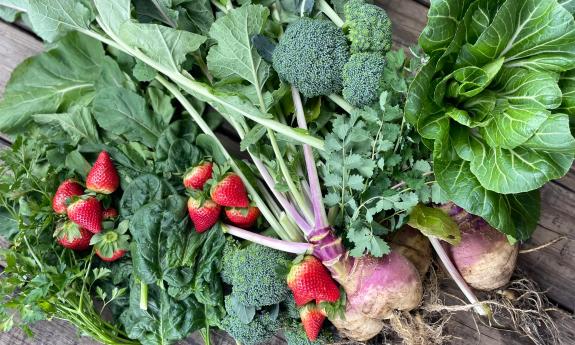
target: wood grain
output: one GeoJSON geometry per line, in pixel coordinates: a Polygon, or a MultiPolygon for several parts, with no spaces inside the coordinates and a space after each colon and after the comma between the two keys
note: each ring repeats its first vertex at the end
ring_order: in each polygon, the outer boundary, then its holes
{"type": "Polygon", "coordinates": [[[12,70],[25,59],[40,52],[44,47],[41,42],[27,33],[19,29],[4,22],[0,21],[0,94],[1,94],[10,76],[12,70]]]}

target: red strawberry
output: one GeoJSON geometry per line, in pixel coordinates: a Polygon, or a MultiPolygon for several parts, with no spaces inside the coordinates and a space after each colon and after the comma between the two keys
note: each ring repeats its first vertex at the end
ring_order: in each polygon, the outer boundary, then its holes
{"type": "Polygon", "coordinates": [[[85,198],[79,199],[68,206],[67,210],[67,214],[70,220],[93,233],[99,233],[102,229],[102,207],[99,200],[94,197],[89,197],[85,198]]]}
{"type": "Polygon", "coordinates": [[[83,194],[84,190],[81,185],[74,181],[69,179],[61,183],[56,192],[53,198],[52,202],[52,206],[55,212],[59,214],[65,214],[67,206],[67,200],[74,196],[79,196],[83,194]]]}
{"type": "Polygon", "coordinates": [[[106,208],[102,213],[102,219],[105,220],[112,220],[117,218],[118,216],[118,211],[114,208],[106,208]]]}
{"type": "Polygon", "coordinates": [[[96,253],[103,261],[112,262],[117,260],[124,256],[129,249],[129,241],[130,237],[127,234],[129,223],[128,221],[124,221],[119,224],[117,229],[104,232],[94,235],[90,243],[93,245],[96,253]]]}
{"type": "Polygon", "coordinates": [[[92,191],[104,194],[111,194],[119,187],[120,181],[116,168],[115,168],[109,155],[106,151],[102,151],[94,164],[87,177],[86,184],[87,188],[92,191]]]}
{"type": "Polygon", "coordinates": [[[249,206],[249,201],[245,187],[240,177],[234,173],[229,173],[224,176],[225,177],[212,187],[211,192],[211,197],[213,201],[222,206],[245,208],[249,206]]]}
{"type": "Polygon", "coordinates": [[[315,305],[309,304],[300,309],[300,315],[302,322],[303,327],[309,340],[314,341],[316,340],[320,332],[324,322],[325,316],[321,310],[315,305]]]}
{"type": "Polygon", "coordinates": [[[66,221],[58,225],[54,234],[58,241],[63,247],[77,251],[84,251],[90,247],[90,241],[93,235],[92,233],[85,229],[80,227],[76,224],[70,221],[66,221]]]}
{"type": "Polygon", "coordinates": [[[212,178],[213,168],[213,163],[209,162],[204,162],[199,165],[194,167],[186,172],[183,179],[184,185],[186,188],[191,189],[201,190],[206,182],[207,181],[212,178]]]}
{"type": "Polygon", "coordinates": [[[189,215],[194,225],[196,232],[201,233],[209,229],[218,221],[221,210],[221,206],[208,199],[201,203],[201,201],[192,197],[190,197],[188,201],[188,209],[189,215]]]}
{"type": "Polygon", "coordinates": [[[298,306],[302,306],[315,299],[317,303],[324,302],[335,302],[339,300],[340,292],[338,287],[325,267],[318,259],[312,256],[305,256],[301,262],[293,265],[287,277],[287,283],[294,296],[295,301],[298,306]]]}
{"type": "Polygon", "coordinates": [[[257,220],[260,214],[260,212],[258,208],[254,206],[251,206],[247,208],[226,208],[225,213],[227,217],[233,224],[237,226],[245,229],[249,228],[253,226],[257,220]]]}

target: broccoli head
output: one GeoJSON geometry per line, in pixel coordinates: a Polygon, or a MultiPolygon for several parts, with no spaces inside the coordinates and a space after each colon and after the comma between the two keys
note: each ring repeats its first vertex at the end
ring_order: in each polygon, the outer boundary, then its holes
{"type": "Polygon", "coordinates": [[[349,0],[344,7],[344,12],[346,20],[344,27],[351,43],[351,53],[364,52],[375,52],[384,54],[391,49],[392,43],[392,23],[385,10],[375,5],[367,3],[363,0],[349,0]]]}
{"type": "Polygon", "coordinates": [[[221,325],[223,329],[238,342],[244,345],[253,345],[265,342],[271,338],[282,326],[282,322],[277,318],[272,317],[267,311],[257,311],[251,322],[246,322],[243,320],[235,313],[231,304],[234,303],[229,295],[225,297],[225,306],[228,313],[223,319],[221,325]]]}
{"type": "Polygon", "coordinates": [[[290,291],[287,285],[286,277],[278,272],[278,269],[282,267],[289,258],[288,254],[263,246],[256,244],[252,244],[242,249],[236,247],[234,251],[232,246],[227,246],[224,251],[223,264],[221,275],[224,281],[232,286],[232,294],[242,305],[258,307],[276,304],[286,299],[289,295],[290,291]]]}
{"type": "Polygon", "coordinates": [[[333,339],[330,337],[329,332],[324,329],[320,333],[318,338],[314,341],[310,341],[307,336],[301,324],[301,321],[292,320],[284,329],[284,334],[287,344],[288,345],[319,345],[332,343],[333,339]]]}
{"type": "Polygon", "coordinates": [[[309,98],[322,95],[327,95],[340,92],[342,88],[342,79],[341,74],[344,64],[349,60],[349,47],[344,33],[330,21],[321,19],[302,18],[290,24],[281,38],[273,53],[273,66],[281,79],[295,86],[304,96],[309,98]]]}
{"type": "Polygon", "coordinates": [[[383,56],[377,53],[358,53],[352,55],[350,59],[345,65],[343,71],[343,83],[344,87],[342,92],[344,99],[353,105],[360,108],[369,105],[378,100],[382,89],[382,80],[384,72],[385,60],[383,56]]]}

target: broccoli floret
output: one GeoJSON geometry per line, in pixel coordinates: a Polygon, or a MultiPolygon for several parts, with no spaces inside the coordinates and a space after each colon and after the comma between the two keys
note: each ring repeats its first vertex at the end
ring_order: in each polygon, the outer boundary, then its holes
{"type": "Polygon", "coordinates": [[[318,19],[302,18],[290,24],[281,38],[273,53],[273,66],[281,79],[295,86],[307,98],[341,92],[342,86],[342,68],[349,58],[349,48],[344,32],[328,20],[318,19]]]}
{"type": "Polygon", "coordinates": [[[243,345],[253,345],[265,342],[271,338],[277,331],[282,326],[281,321],[277,318],[272,318],[270,314],[266,311],[258,311],[252,320],[248,323],[244,322],[239,316],[235,314],[231,305],[232,302],[230,296],[226,296],[225,303],[228,314],[223,319],[221,324],[222,328],[236,340],[243,345]]]}
{"type": "Polygon", "coordinates": [[[221,275],[223,280],[232,286],[232,293],[242,305],[258,307],[276,304],[286,299],[290,292],[286,281],[286,277],[278,272],[279,268],[289,260],[288,254],[263,246],[256,244],[252,244],[242,249],[236,248],[235,252],[228,246],[228,250],[224,250],[223,266],[221,275]]]}
{"type": "Polygon", "coordinates": [[[358,53],[352,55],[350,59],[345,65],[343,71],[343,83],[344,87],[342,92],[344,99],[353,105],[360,108],[369,105],[378,100],[382,90],[382,82],[385,65],[385,60],[383,56],[377,53],[358,53]]]}
{"type": "Polygon", "coordinates": [[[385,10],[375,5],[367,3],[363,0],[349,0],[345,5],[344,10],[346,21],[343,29],[347,31],[347,36],[351,43],[351,53],[364,52],[375,52],[384,54],[391,49],[392,43],[392,23],[385,10]]]}
{"type": "Polygon", "coordinates": [[[307,336],[301,324],[301,321],[291,321],[284,329],[284,334],[287,344],[288,345],[319,345],[331,343],[333,340],[329,334],[325,329],[321,331],[316,341],[310,341],[307,336]]]}

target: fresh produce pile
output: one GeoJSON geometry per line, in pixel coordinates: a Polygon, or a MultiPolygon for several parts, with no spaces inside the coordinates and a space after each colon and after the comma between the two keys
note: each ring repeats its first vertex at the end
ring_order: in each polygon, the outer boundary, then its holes
{"type": "Polygon", "coordinates": [[[575,157],[575,142],[569,126],[569,114],[574,114],[575,26],[572,3],[553,0],[432,0],[428,22],[417,47],[407,52],[392,49],[392,22],[384,10],[366,0],[0,0],[0,16],[6,20],[21,20],[46,42],[46,51],[25,61],[15,69],[0,102],[0,131],[12,138],[12,146],[0,152],[0,232],[12,245],[0,251],[5,268],[0,277],[0,331],[18,326],[31,333],[29,325],[42,319],[64,319],[74,324],[81,333],[105,344],[173,344],[198,330],[207,344],[212,330],[222,329],[243,345],[265,343],[281,330],[289,345],[321,344],[344,340],[367,341],[379,335],[397,311],[409,312],[420,307],[433,251],[479,315],[493,317],[489,304],[479,302],[473,289],[492,290],[507,285],[515,267],[519,242],[528,239],[539,221],[539,187],[567,173],[575,157]]]}

